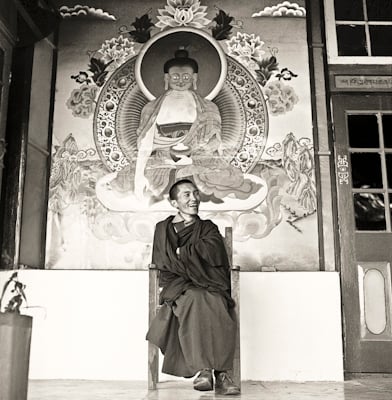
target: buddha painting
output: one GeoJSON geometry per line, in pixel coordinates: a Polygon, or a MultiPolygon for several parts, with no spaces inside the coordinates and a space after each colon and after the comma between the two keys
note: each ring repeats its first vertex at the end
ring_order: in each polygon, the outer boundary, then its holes
{"type": "Polygon", "coordinates": [[[193,59],[189,58],[187,50],[180,49],[175,52],[175,57],[166,62],[163,69],[164,73],[165,91],[163,95],[148,103],[142,110],[140,124],[137,132],[138,156],[136,163],[134,186],[135,193],[138,198],[142,197],[144,190],[149,190],[155,196],[160,197],[169,186],[173,184],[176,177],[176,172],[180,172],[185,166],[194,165],[194,174],[198,168],[209,168],[214,159],[222,156],[221,125],[221,120],[218,108],[212,101],[202,98],[197,92],[198,63],[193,59]],[[207,158],[209,163],[204,163],[207,158]]]}
{"type": "Polygon", "coordinates": [[[222,91],[226,78],[225,54],[219,61],[212,64],[220,65],[216,74],[208,66],[209,55],[204,56],[181,32],[181,36],[167,46],[160,44],[159,48],[167,48],[165,58],[161,57],[158,64],[156,55],[147,62],[150,69],[151,82],[142,73],[141,63],[146,60],[146,50],[140,54],[136,63],[136,79],[120,100],[116,118],[118,140],[121,148],[126,154],[126,164],[101,180],[97,186],[97,195],[101,202],[110,209],[121,211],[152,209],[160,210],[166,202],[168,189],[175,181],[185,178],[191,179],[199,188],[203,202],[209,204],[209,209],[221,209],[229,201],[228,209],[233,208],[233,201],[250,200],[259,203],[264,199],[266,191],[265,184],[260,178],[249,175],[233,164],[232,160],[238,146],[242,144],[241,127],[245,122],[236,123],[235,118],[239,119],[236,104],[228,94],[229,90],[221,96],[220,102],[213,99],[222,91]],[[157,90],[153,95],[146,89],[147,85],[155,88],[162,84],[162,90],[157,90]],[[214,79],[215,82],[206,87],[206,83],[214,79]]]}

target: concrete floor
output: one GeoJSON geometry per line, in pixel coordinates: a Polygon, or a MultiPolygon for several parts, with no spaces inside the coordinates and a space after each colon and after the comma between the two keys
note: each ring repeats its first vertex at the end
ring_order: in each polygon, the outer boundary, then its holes
{"type": "Polygon", "coordinates": [[[40,380],[32,380],[29,384],[29,393],[28,400],[197,400],[229,399],[254,400],[306,400],[310,399],[331,400],[392,400],[392,376],[382,376],[378,375],[353,378],[344,382],[273,382],[245,381],[242,385],[242,394],[238,396],[215,396],[213,392],[198,392],[192,389],[191,381],[187,382],[181,381],[172,381],[160,383],[157,391],[147,391],[146,382],[126,381],[40,380]]]}

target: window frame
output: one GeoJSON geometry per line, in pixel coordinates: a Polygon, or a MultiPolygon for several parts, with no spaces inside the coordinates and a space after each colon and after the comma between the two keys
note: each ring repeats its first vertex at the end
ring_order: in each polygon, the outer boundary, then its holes
{"type": "MultiPolygon", "coordinates": [[[[335,14],[334,4],[334,0],[324,0],[325,27],[328,64],[375,64],[379,65],[384,64],[392,64],[392,56],[338,56],[338,49],[335,14]]],[[[368,44],[370,42],[368,26],[373,25],[392,26],[392,21],[387,23],[383,21],[375,21],[369,24],[365,20],[361,21],[350,21],[351,24],[355,23],[357,25],[365,25],[365,33],[368,44]]],[[[348,21],[339,21],[339,25],[347,25],[348,21]]]]}
{"type": "MultiPolygon", "coordinates": [[[[352,147],[348,144],[348,153],[350,157],[351,172],[351,180],[352,180],[352,171],[351,154],[358,153],[372,153],[381,155],[380,156],[382,183],[382,187],[378,188],[354,188],[352,181],[351,182],[351,187],[352,199],[355,194],[366,193],[383,194],[384,200],[384,209],[386,226],[385,230],[373,230],[359,229],[354,225],[355,232],[360,234],[363,233],[392,233],[392,220],[391,205],[392,203],[389,196],[392,195],[392,188],[389,187],[388,182],[387,175],[386,154],[392,154],[392,147],[385,147],[383,126],[382,119],[382,115],[392,115],[392,111],[374,110],[346,110],[346,125],[347,125],[349,115],[374,115],[377,117],[377,121],[379,140],[379,144],[378,148],[372,147],[352,147]]],[[[347,128],[346,126],[347,134],[349,134],[348,126],[347,128]]]]}

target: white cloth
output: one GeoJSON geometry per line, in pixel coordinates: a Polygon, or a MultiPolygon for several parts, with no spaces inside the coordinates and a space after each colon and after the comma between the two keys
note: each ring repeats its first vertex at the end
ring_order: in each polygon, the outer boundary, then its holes
{"type": "Polygon", "coordinates": [[[162,103],[161,107],[157,116],[156,123],[160,125],[171,123],[176,123],[183,122],[192,123],[196,120],[197,116],[197,107],[192,92],[188,90],[186,91],[181,91],[171,90],[164,99],[162,103]]]}

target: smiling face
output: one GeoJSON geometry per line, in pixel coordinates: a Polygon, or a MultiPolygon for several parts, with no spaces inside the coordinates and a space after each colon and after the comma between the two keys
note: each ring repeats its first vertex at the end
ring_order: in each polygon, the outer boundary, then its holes
{"type": "Polygon", "coordinates": [[[191,66],[186,65],[184,66],[174,66],[168,69],[170,70],[165,75],[165,80],[168,85],[170,89],[182,91],[191,89],[194,81],[195,83],[197,79],[197,75],[191,66]]]}
{"type": "Polygon", "coordinates": [[[199,210],[200,198],[199,190],[191,183],[181,183],[177,188],[176,198],[171,201],[172,206],[178,209],[179,213],[186,219],[193,216],[197,215],[199,210]]]}

